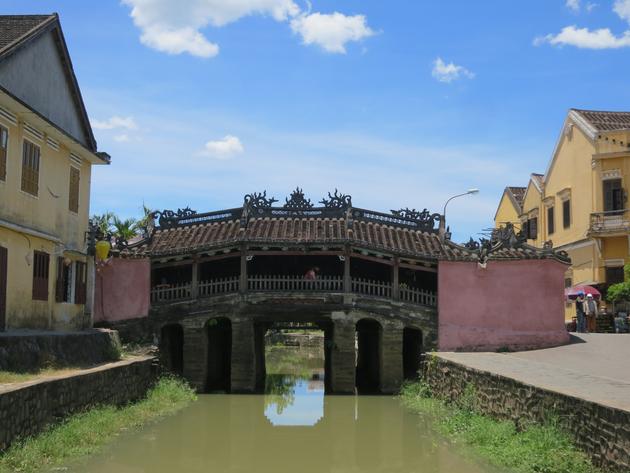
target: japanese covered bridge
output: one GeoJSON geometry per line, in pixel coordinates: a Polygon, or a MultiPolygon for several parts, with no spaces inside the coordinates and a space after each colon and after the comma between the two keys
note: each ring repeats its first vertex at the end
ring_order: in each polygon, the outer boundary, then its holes
{"type": "Polygon", "coordinates": [[[451,242],[441,215],[406,209],[386,214],[354,207],[350,196],[334,192],[315,206],[299,188],[281,205],[264,193],[246,195],[243,207],[200,214],[190,210],[156,212],[157,226],[147,229],[147,239],[129,246],[122,253],[150,259],[150,311],[147,318],[158,335],[163,359],[173,370],[180,372],[201,391],[255,392],[265,386],[264,335],[269,328],[292,326],[319,328],[325,333],[325,377],[327,392],[348,393],[358,391],[391,393],[398,389],[404,377],[416,375],[423,351],[438,348],[438,289],[439,265],[444,262],[463,262],[475,271],[491,260],[562,260],[563,256],[548,250],[537,250],[524,244],[509,228],[495,235],[495,240],[461,246],[451,242]]]}

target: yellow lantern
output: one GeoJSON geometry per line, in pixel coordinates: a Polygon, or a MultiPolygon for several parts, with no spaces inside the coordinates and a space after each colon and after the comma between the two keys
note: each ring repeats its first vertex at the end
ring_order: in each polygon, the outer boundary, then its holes
{"type": "Polygon", "coordinates": [[[110,242],[103,240],[96,242],[95,247],[96,259],[99,261],[103,261],[107,259],[111,248],[110,242]]]}

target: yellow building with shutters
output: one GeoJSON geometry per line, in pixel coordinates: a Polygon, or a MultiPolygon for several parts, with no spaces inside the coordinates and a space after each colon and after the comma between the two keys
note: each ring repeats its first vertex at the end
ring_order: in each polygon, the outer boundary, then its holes
{"type": "MultiPolygon", "coordinates": [[[[519,215],[519,222],[530,243],[540,247],[546,242],[551,242],[555,248],[568,251],[573,263],[566,274],[566,286],[585,284],[597,286],[603,293],[609,285],[623,280],[623,266],[630,261],[630,214],[627,209],[627,200],[630,183],[630,112],[595,111],[571,109],[566,118],[546,171],[544,175],[533,174],[530,178],[519,215]]],[[[502,198],[497,215],[506,215],[509,202],[502,198]]],[[[567,318],[572,317],[574,309],[569,305],[567,309],[567,318]]],[[[502,220],[495,218],[495,226],[499,226],[502,220]]]]}
{"type": "Polygon", "coordinates": [[[75,329],[90,326],[89,303],[90,299],[89,278],[93,265],[89,265],[86,253],[86,232],[88,228],[91,170],[92,164],[109,164],[109,155],[98,152],[57,15],[0,16],[0,183],[0,331],[18,329],[75,329]]]}

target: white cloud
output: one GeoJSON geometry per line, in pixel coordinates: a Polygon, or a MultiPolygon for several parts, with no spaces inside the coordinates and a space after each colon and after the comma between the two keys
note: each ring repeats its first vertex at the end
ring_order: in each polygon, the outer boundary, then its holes
{"type": "Polygon", "coordinates": [[[467,78],[471,79],[474,78],[475,74],[464,67],[451,62],[447,64],[439,57],[433,62],[432,76],[440,82],[448,83],[461,78],[467,78]]]}
{"type": "Polygon", "coordinates": [[[96,120],[92,120],[91,123],[93,128],[101,130],[126,129],[127,130],[136,130],[138,127],[133,117],[130,116],[128,117],[113,116],[108,119],[103,121],[96,120]]]}
{"type": "MultiPolygon", "coordinates": [[[[614,49],[630,47],[630,30],[625,31],[618,36],[608,28],[602,28],[591,30],[587,28],[581,28],[574,25],[565,27],[557,34],[549,34],[534,39],[534,45],[538,46],[546,43],[559,46],[572,46],[587,49],[614,49]]],[[[623,20],[630,23],[630,0],[615,0],[613,6],[613,11],[623,20]]],[[[580,0],[566,0],[566,6],[577,11],[580,7],[580,0]]],[[[586,10],[589,12],[599,4],[594,3],[587,3],[586,10]]]]}
{"type": "Polygon", "coordinates": [[[330,14],[323,14],[317,13],[302,14],[291,20],[291,27],[293,31],[301,36],[304,44],[309,45],[315,44],[321,47],[327,52],[345,54],[346,52],[346,44],[353,41],[355,42],[374,35],[376,33],[368,26],[366,17],[362,15],[347,16],[338,12],[330,14]]]}
{"type": "Polygon", "coordinates": [[[586,5],[586,9],[588,13],[589,13],[598,6],[600,5],[596,3],[588,2],[586,5]]]}
{"type": "Polygon", "coordinates": [[[581,5],[580,4],[580,0],[566,0],[566,7],[574,12],[579,12],[580,10],[581,5]]]}
{"type": "Polygon", "coordinates": [[[630,0],[616,0],[613,7],[614,12],[622,19],[630,23],[630,0]]]}
{"type": "Polygon", "coordinates": [[[587,28],[578,28],[575,26],[566,26],[556,35],[550,34],[543,37],[536,38],[533,44],[538,45],[546,43],[561,46],[565,45],[588,49],[614,49],[630,46],[630,31],[626,31],[620,36],[616,36],[607,28],[603,28],[595,30],[590,30],[587,28]]]}
{"type": "Polygon", "coordinates": [[[129,142],[130,140],[130,138],[128,134],[122,134],[114,136],[113,140],[120,143],[125,142],[129,142]]]}
{"type": "Polygon", "coordinates": [[[311,13],[309,4],[309,10],[303,12],[293,0],[190,0],[178,2],[172,0],[122,0],[123,3],[131,7],[131,16],[135,24],[141,31],[141,42],[150,48],[170,54],[180,54],[185,53],[204,58],[215,57],[219,52],[219,46],[207,39],[200,30],[208,26],[221,27],[247,16],[259,14],[270,17],[279,22],[290,22],[292,30],[302,36],[304,44],[317,44],[329,52],[344,53],[346,42],[357,41],[375,34],[368,26],[364,15],[347,16],[337,12],[331,14],[311,13]]]}
{"type": "Polygon", "coordinates": [[[227,159],[236,154],[244,153],[244,148],[239,138],[232,135],[226,135],[225,137],[219,140],[209,141],[205,144],[204,149],[197,154],[203,156],[208,156],[220,159],[227,159]]]}

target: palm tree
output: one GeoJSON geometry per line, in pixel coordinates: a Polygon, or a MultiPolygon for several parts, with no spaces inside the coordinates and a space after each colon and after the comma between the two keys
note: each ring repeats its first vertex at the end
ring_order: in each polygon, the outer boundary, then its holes
{"type": "Polygon", "coordinates": [[[93,223],[97,226],[103,235],[106,235],[111,231],[112,221],[116,218],[113,212],[107,211],[102,214],[94,214],[91,219],[93,223]]]}
{"type": "Polygon", "coordinates": [[[114,236],[118,239],[128,241],[135,237],[137,233],[138,225],[136,219],[132,218],[128,218],[123,220],[118,217],[114,215],[112,221],[114,229],[114,236]]]}
{"type": "Polygon", "coordinates": [[[150,232],[150,228],[154,225],[154,219],[153,215],[154,211],[150,208],[143,202],[142,207],[142,212],[143,216],[138,221],[136,224],[136,228],[141,231],[144,237],[147,237],[150,232]]]}

